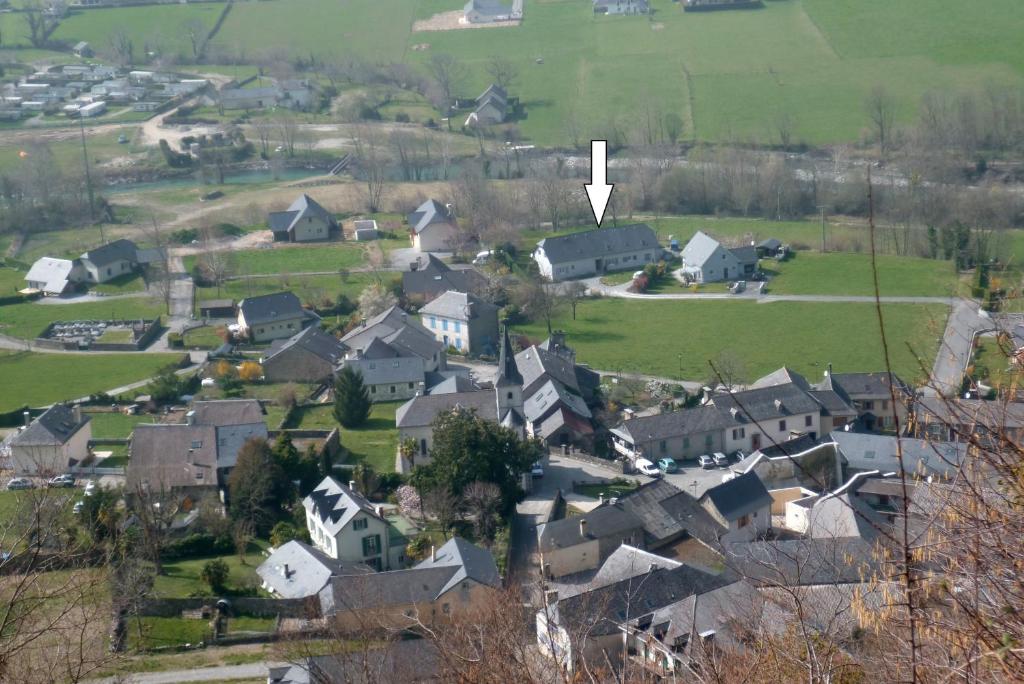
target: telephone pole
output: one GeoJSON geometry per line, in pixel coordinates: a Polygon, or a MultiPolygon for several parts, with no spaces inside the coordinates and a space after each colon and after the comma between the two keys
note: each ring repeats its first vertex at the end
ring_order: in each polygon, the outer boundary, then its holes
{"type": "Polygon", "coordinates": [[[820,211],[821,221],[821,252],[824,253],[826,252],[826,234],[825,211],[825,205],[819,205],[818,207],[820,211]]]}

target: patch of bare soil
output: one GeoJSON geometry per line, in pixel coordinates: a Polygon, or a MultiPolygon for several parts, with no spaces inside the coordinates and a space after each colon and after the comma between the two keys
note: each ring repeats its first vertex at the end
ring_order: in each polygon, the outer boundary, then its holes
{"type": "Polygon", "coordinates": [[[464,29],[513,27],[520,25],[520,20],[514,20],[476,24],[471,24],[465,20],[463,10],[456,10],[447,12],[436,14],[427,19],[414,22],[412,32],[437,31],[464,29]]]}

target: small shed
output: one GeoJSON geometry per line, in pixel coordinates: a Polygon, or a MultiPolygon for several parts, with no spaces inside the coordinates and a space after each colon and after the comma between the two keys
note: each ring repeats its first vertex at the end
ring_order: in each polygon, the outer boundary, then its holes
{"type": "Polygon", "coordinates": [[[234,318],[236,315],[234,299],[213,299],[211,300],[204,300],[199,303],[200,316],[206,318],[234,318]]]}
{"type": "Polygon", "coordinates": [[[380,236],[376,220],[358,220],[354,222],[354,236],[357,241],[369,241],[379,239],[380,236]]]}
{"type": "Polygon", "coordinates": [[[756,245],[757,256],[760,258],[765,258],[774,257],[782,246],[781,241],[775,238],[769,238],[756,245]]]}
{"type": "Polygon", "coordinates": [[[79,41],[72,49],[73,54],[80,58],[90,58],[94,56],[94,52],[89,43],[85,41],[79,41]]]}

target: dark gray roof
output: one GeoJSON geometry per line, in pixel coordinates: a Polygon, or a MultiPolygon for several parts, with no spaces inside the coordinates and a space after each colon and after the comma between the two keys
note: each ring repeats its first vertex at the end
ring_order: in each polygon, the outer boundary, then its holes
{"type": "Polygon", "coordinates": [[[758,379],[749,385],[747,389],[753,389],[783,385],[791,383],[796,385],[805,390],[810,389],[811,385],[804,376],[785,366],[784,366],[758,379]]]}
{"type": "Polygon", "coordinates": [[[657,479],[621,496],[618,503],[639,518],[643,524],[647,547],[653,548],[676,540],[686,534],[712,546],[717,545],[718,539],[726,530],[711,517],[695,498],[663,479],[657,479]]]}
{"type": "Polygon", "coordinates": [[[717,406],[726,410],[736,409],[734,416],[737,423],[746,423],[808,413],[820,413],[820,405],[795,383],[785,384],[736,392],[729,394],[712,394],[711,401],[717,406]]]}
{"type": "Polygon", "coordinates": [[[702,594],[730,583],[731,579],[723,575],[715,575],[684,564],[670,569],[657,568],[643,575],[635,576],[563,599],[558,604],[558,611],[561,623],[565,625],[594,624],[593,628],[587,632],[592,637],[614,634],[618,631],[618,625],[634,617],[646,614],[695,594],[702,594]]]}
{"type": "Polygon", "coordinates": [[[809,390],[808,393],[813,399],[819,403],[825,415],[857,415],[857,410],[844,397],[834,390],[827,389],[823,390],[809,390]]]}
{"type": "Polygon", "coordinates": [[[772,505],[772,497],[756,473],[748,472],[707,490],[701,498],[701,502],[710,501],[718,512],[727,520],[732,521],[750,513],[772,505]]]}
{"type": "Polygon", "coordinates": [[[587,419],[592,417],[591,412],[584,401],[579,395],[569,392],[564,386],[557,382],[550,380],[542,385],[524,401],[523,408],[526,419],[532,423],[543,418],[555,408],[559,406],[567,408],[582,418],[587,419]]]}
{"type": "Polygon", "coordinates": [[[239,304],[239,310],[243,313],[246,323],[251,326],[257,324],[290,319],[304,316],[305,312],[297,296],[290,291],[245,298],[239,304]]]}
{"type": "Polygon", "coordinates": [[[706,405],[669,413],[638,417],[625,421],[614,429],[615,433],[630,437],[634,444],[655,440],[667,439],[683,435],[696,434],[723,429],[735,422],[730,414],[713,405],[706,405]]]}
{"type": "Polygon", "coordinates": [[[975,432],[988,432],[1006,429],[1019,429],[1024,427],[1024,403],[1011,402],[1000,400],[960,399],[947,399],[940,397],[919,397],[915,402],[914,407],[919,419],[931,422],[941,422],[960,431],[969,426],[975,432]]]}
{"type": "Polygon", "coordinates": [[[678,561],[666,558],[642,549],[626,544],[622,544],[608,557],[590,582],[588,588],[595,588],[614,583],[649,572],[652,565],[665,569],[673,569],[683,564],[678,561]]]}
{"type": "Polygon", "coordinates": [[[336,221],[333,215],[313,199],[306,194],[301,194],[285,211],[269,213],[269,224],[272,231],[276,233],[289,231],[295,223],[308,216],[318,218],[324,221],[329,225],[336,225],[336,221]]]}
{"type": "Polygon", "coordinates": [[[579,388],[575,366],[571,360],[555,352],[534,345],[514,355],[516,366],[522,377],[522,383],[525,393],[529,394],[534,391],[549,378],[557,381],[574,392],[579,393],[579,388]]]}
{"type": "Polygon", "coordinates": [[[493,421],[498,420],[496,398],[493,390],[477,390],[479,391],[424,395],[415,397],[399,407],[396,413],[396,424],[397,428],[422,427],[430,425],[441,412],[460,408],[473,411],[481,418],[493,421]]]}
{"type": "Polygon", "coordinates": [[[452,221],[454,217],[447,207],[433,199],[430,199],[421,204],[416,210],[407,216],[407,220],[413,231],[417,233],[421,232],[427,227],[435,223],[447,223],[452,221]]]}
{"type": "Polygon", "coordinates": [[[417,568],[352,576],[348,575],[333,576],[325,588],[320,592],[321,604],[324,614],[329,616],[338,612],[416,603],[428,604],[434,601],[442,590],[459,570],[455,565],[425,568],[417,568]]]}
{"type": "MultiPolygon", "coordinates": [[[[899,472],[901,463],[897,456],[897,440],[895,436],[851,432],[837,430],[830,433],[829,438],[835,442],[846,463],[847,468],[862,471],[878,470],[882,472],[899,472]]],[[[903,437],[898,440],[902,455],[903,470],[911,474],[921,476],[938,475],[951,478],[959,470],[967,455],[967,445],[903,437]]]]}
{"type": "Polygon", "coordinates": [[[223,400],[198,401],[193,403],[191,410],[194,414],[195,423],[201,425],[208,425],[220,427],[235,425],[244,425],[265,422],[265,417],[260,402],[255,399],[227,399],[223,400]]]}
{"type": "Polygon", "coordinates": [[[874,554],[874,543],[857,537],[835,539],[799,539],[729,543],[725,545],[724,554],[725,565],[728,569],[757,584],[795,586],[834,583],[855,583],[870,575],[871,570],[878,567],[878,562],[874,554]]]}
{"type": "Polygon", "coordinates": [[[119,239],[82,254],[82,259],[87,260],[96,266],[101,267],[121,260],[132,261],[136,261],[137,248],[134,242],[126,239],[119,239]]]}
{"type": "Polygon", "coordinates": [[[755,246],[749,245],[729,249],[741,264],[756,264],[758,260],[757,250],[755,246]]]}
{"type": "Polygon", "coordinates": [[[76,419],[74,409],[66,404],[55,404],[38,417],[25,429],[17,433],[13,440],[11,445],[22,446],[52,446],[65,444],[90,421],[90,416],[81,413],[80,420],[76,419]]]}
{"type": "Polygon", "coordinates": [[[614,228],[597,229],[563,236],[546,238],[540,241],[538,245],[552,264],[575,261],[584,259],[604,257],[647,249],[651,249],[657,253],[660,249],[656,234],[647,224],[635,224],[614,228]]]}
{"type": "Polygon", "coordinates": [[[443,681],[438,675],[439,661],[437,649],[431,642],[425,639],[398,638],[383,645],[341,653],[306,658],[301,664],[289,664],[269,668],[268,684],[380,684],[384,682],[399,682],[406,684],[443,681]]]}
{"type": "Polygon", "coordinates": [[[585,514],[553,521],[537,527],[539,550],[544,552],[567,548],[601,538],[621,538],[632,531],[643,529],[642,521],[635,515],[617,503],[601,506],[585,514]],[[581,521],[586,521],[586,535],[581,532],[581,521]]]}
{"type": "Polygon", "coordinates": [[[487,278],[474,268],[452,269],[433,255],[429,253],[427,265],[415,271],[407,271],[402,273],[402,287],[407,296],[419,296],[429,299],[437,296],[447,291],[470,292],[476,292],[487,286],[487,278]]]}
{"type": "Polygon", "coordinates": [[[375,339],[380,338],[402,355],[408,356],[412,355],[421,357],[425,360],[434,360],[434,355],[443,349],[443,345],[413,316],[409,315],[399,307],[393,306],[343,336],[342,341],[351,349],[367,349],[375,339]]]}
{"type": "Polygon", "coordinates": [[[482,585],[496,587],[501,586],[501,580],[492,554],[487,550],[475,545],[460,537],[456,536],[445,543],[432,555],[415,566],[416,569],[439,567],[454,567],[458,569],[448,582],[438,593],[438,597],[465,579],[470,579],[482,585]]]}
{"type": "Polygon", "coordinates": [[[495,380],[495,386],[500,387],[508,385],[522,387],[525,382],[519,370],[510,339],[507,324],[502,327],[502,336],[500,344],[498,363],[498,374],[495,380]]]}
{"type": "MultiPolygon", "coordinates": [[[[770,458],[800,454],[818,446],[819,442],[806,433],[803,433],[793,438],[777,444],[770,444],[761,448],[754,453],[763,455],[770,458]]],[[[752,454],[743,460],[745,461],[752,460],[755,456],[752,454]]],[[[738,470],[740,464],[736,464],[738,470]]]]}
{"type": "Polygon", "coordinates": [[[492,83],[475,100],[478,104],[490,96],[495,96],[504,102],[508,100],[508,95],[506,89],[494,83],[492,83]]]}
{"type": "Polygon", "coordinates": [[[258,567],[256,571],[268,588],[282,598],[303,598],[317,594],[327,583],[332,575],[352,575],[372,573],[373,569],[364,564],[333,559],[318,549],[298,540],[292,540],[279,547],[258,567]]]}
{"type": "Polygon", "coordinates": [[[469,377],[461,375],[453,375],[446,377],[441,377],[434,373],[428,374],[428,386],[427,393],[436,395],[479,391],[481,388],[474,383],[469,377]]]}
{"type": "Polygon", "coordinates": [[[782,242],[775,238],[768,238],[759,243],[757,246],[761,248],[766,250],[773,251],[778,250],[782,246],[782,242]]]}
{"type": "Polygon", "coordinates": [[[325,332],[318,326],[312,326],[285,340],[274,342],[263,361],[269,361],[285,353],[297,351],[309,353],[330,363],[336,365],[343,359],[347,348],[339,339],[325,332]]]}
{"type": "MultiPolygon", "coordinates": [[[[889,395],[889,374],[882,372],[874,372],[870,373],[829,373],[818,387],[826,389],[836,389],[836,384],[848,395],[889,395]]],[[[891,377],[895,379],[895,383],[897,399],[902,395],[909,395],[913,394],[909,386],[894,373],[891,377]]]]}

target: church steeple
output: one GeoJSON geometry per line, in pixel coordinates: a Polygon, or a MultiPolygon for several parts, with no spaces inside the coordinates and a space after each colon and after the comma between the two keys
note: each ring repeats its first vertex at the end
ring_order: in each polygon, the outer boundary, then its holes
{"type": "Polygon", "coordinates": [[[500,345],[498,364],[498,374],[495,381],[495,386],[515,385],[522,386],[523,379],[517,367],[508,332],[507,325],[503,327],[503,336],[500,345]]]}

